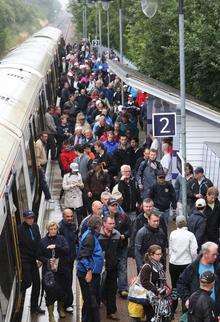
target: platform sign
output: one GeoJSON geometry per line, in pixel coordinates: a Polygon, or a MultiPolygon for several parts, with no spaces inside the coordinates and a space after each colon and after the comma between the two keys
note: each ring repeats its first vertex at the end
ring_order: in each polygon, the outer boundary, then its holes
{"type": "Polygon", "coordinates": [[[152,124],[153,136],[156,137],[171,137],[176,135],[176,113],[153,113],[152,116],[152,124]]]}
{"type": "Polygon", "coordinates": [[[100,43],[99,39],[93,39],[92,42],[92,46],[95,47],[99,46],[100,44],[100,43]]]}

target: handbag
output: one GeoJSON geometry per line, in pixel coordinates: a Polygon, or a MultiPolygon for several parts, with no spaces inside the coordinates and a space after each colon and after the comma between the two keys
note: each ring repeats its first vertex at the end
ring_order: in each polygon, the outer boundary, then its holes
{"type": "Polygon", "coordinates": [[[133,282],[129,288],[128,296],[128,300],[135,303],[139,304],[146,305],[150,303],[153,303],[156,296],[153,292],[146,289],[142,286],[140,281],[140,277],[141,271],[137,277],[136,281],[133,282]]]}
{"type": "Polygon", "coordinates": [[[45,289],[50,289],[55,287],[56,283],[54,273],[50,270],[48,270],[44,273],[43,278],[43,285],[45,289]]]}

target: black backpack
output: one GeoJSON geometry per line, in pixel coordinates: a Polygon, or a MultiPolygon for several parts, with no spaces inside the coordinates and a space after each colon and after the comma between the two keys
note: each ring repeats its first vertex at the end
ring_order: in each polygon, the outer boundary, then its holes
{"type": "Polygon", "coordinates": [[[54,273],[50,270],[48,270],[44,273],[43,278],[43,285],[45,289],[50,289],[54,288],[56,283],[54,273]]]}

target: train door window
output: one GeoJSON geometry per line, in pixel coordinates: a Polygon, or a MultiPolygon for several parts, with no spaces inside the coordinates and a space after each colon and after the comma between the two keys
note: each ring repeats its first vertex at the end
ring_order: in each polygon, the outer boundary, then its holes
{"type": "Polygon", "coordinates": [[[23,213],[24,210],[28,209],[28,203],[26,189],[24,174],[23,168],[22,166],[18,179],[18,198],[20,211],[23,213]]]}
{"type": "Polygon", "coordinates": [[[52,73],[48,72],[47,77],[46,87],[46,91],[47,99],[50,106],[52,103],[52,99],[51,84],[51,74],[52,73]]]}
{"type": "Polygon", "coordinates": [[[10,296],[13,289],[13,284],[15,276],[15,264],[13,256],[13,251],[12,251],[14,248],[12,235],[11,226],[8,215],[4,225],[4,226],[0,234],[0,305],[2,317],[0,316],[0,321],[3,321],[3,317],[5,317],[7,312],[7,310],[9,303],[10,296]]]}

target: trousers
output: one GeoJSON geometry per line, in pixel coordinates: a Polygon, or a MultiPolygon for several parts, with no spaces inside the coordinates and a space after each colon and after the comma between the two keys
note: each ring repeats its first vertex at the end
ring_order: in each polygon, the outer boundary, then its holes
{"type": "Polygon", "coordinates": [[[31,263],[29,262],[25,262],[23,263],[22,264],[22,273],[23,277],[21,287],[23,293],[25,293],[28,288],[32,285],[31,298],[31,310],[35,310],[38,306],[38,302],[40,291],[40,281],[39,270],[37,266],[36,262],[31,263]]]}

